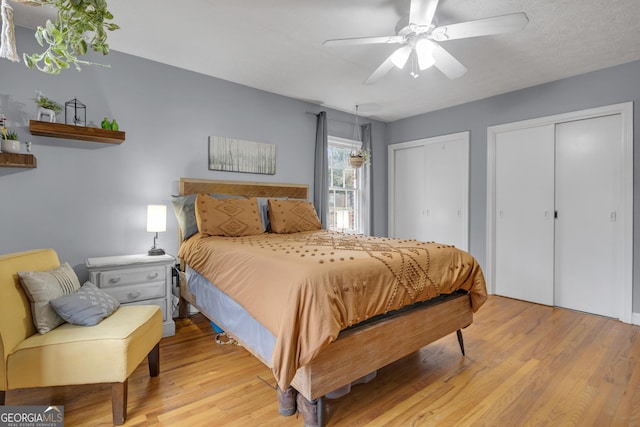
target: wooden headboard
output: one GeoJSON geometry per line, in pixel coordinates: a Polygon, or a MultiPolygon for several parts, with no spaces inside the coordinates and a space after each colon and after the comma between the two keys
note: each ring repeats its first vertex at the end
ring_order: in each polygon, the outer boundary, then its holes
{"type": "Polygon", "coordinates": [[[308,199],[308,185],[304,184],[292,184],[270,183],[252,182],[211,180],[190,178],[179,178],[179,194],[183,195],[203,193],[208,194],[229,194],[238,195],[246,197],[285,197],[297,199],[308,199]]]}

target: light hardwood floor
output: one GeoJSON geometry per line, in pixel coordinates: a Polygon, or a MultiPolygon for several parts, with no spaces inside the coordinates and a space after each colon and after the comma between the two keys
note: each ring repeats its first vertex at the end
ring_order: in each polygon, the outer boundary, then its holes
{"type": "MultiPolygon", "coordinates": [[[[454,333],[378,371],[377,377],[370,383],[353,387],[351,393],[337,400],[327,400],[329,426],[454,426],[640,426],[640,327],[597,316],[492,296],[475,316],[474,323],[464,331],[466,357],[461,356],[454,333]]],[[[274,383],[269,370],[241,347],[215,344],[213,331],[206,319],[198,315],[177,321],[177,335],[161,340],[161,372],[158,378],[149,378],[146,361],[134,372],[129,382],[128,426],[303,426],[302,418],[278,416],[275,391],[264,382],[274,383]]],[[[6,405],[49,404],[64,405],[66,426],[111,425],[110,386],[90,385],[8,391],[6,405]]]]}

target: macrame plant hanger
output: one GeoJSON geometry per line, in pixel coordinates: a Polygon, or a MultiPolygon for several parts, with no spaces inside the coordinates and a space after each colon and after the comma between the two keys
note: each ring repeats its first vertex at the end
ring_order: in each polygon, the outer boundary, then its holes
{"type": "MultiPolygon", "coordinates": [[[[20,60],[16,50],[15,37],[15,32],[13,16],[13,9],[7,0],[2,0],[0,7],[0,12],[2,23],[2,31],[0,35],[0,58],[5,58],[18,63],[20,60]]],[[[38,1],[30,0],[16,0],[14,1],[32,6],[37,6],[42,5],[38,1]]]]}
{"type": "Polygon", "coordinates": [[[0,58],[5,58],[15,62],[19,62],[19,56],[17,55],[15,41],[15,33],[13,17],[13,8],[9,5],[8,0],[2,0],[0,11],[2,22],[2,31],[0,37],[0,58]]]}

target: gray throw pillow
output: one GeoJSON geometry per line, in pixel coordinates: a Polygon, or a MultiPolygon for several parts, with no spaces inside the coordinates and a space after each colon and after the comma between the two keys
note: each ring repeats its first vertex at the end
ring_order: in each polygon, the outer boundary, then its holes
{"type": "Polygon", "coordinates": [[[115,298],[100,289],[90,282],[86,282],[80,289],[73,293],[53,300],[50,303],[54,310],[66,321],[73,324],[84,326],[94,326],[117,310],[120,304],[115,298]]]}
{"type": "Polygon", "coordinates": [[[44,334],[55,328],[65,322],[53,309],[49,303],[52,300],[76,291],[80,288],[80,284],[76,274],[68,263],[65,263],[54,269],[44,272],[17,272],[21,283],[31,303],[31,311],[34,325],[40,334],[44,334]]]}
{"type": "Polygon", "coordinates": [[[198,231],[195,215],[195,207],[194,209],[196,194],[189,194],[191,195],[179,196],[172,196],[172,203],[183,241],[187,239],[198,231]]]}

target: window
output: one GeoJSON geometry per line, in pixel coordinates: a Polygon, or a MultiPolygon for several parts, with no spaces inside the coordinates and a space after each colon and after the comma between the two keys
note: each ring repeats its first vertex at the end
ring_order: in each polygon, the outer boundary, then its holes
{"type": "Polygon", "coordinates": [[[351,233],[363,233],[362,190],[362,168],[354,169],[349,162],[350,153],[360,148],[362,142],[329,136],[328,143],[329,187],[329,208],[327,220],[329,230],[351,233]]]}

